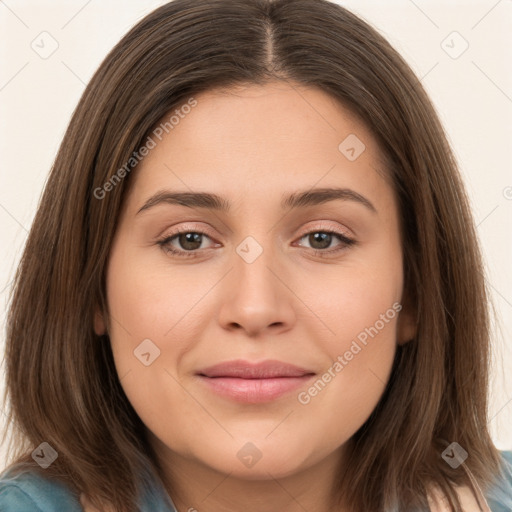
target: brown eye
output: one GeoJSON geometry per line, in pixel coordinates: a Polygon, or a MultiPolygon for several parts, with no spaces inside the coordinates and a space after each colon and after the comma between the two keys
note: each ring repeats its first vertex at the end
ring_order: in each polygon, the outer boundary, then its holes
{"type": "Polygon", "coordinates": [[[176,238],[179,244],[183,249],[191,251],[199,249],[201,245],[202,241],[201,237],[204,236],[200,233],[190,232],[188,233],[182,233],[172,238],[176,238]]]}
{"type": "Polygon", "coordinates": [[[333,237],[331,233],[320,232],[316,232],[308,235],[308,241],[312,247],[312,248],[317,249],[328,249],[331,244],[333,237]]]}
{"type": "Polygon", "coordinates": [[[210,236],[205,232],[188,229],[181,229],[157,242],[166,253],[169,253],[178,257],[194,257],[199,255],[201,249],[206,249],[201,246],[204,238],[210,239],[210,236]]]}
{"type": "Polygon", "coordinates": [[[335,253],[344,249],[356,243],[355,240],[351,239],[340,233],[332,231],[317,230],[307,233],[300,238],[300,240],[307,238],[307,240],[313,250],[318,255],[335,253]],[[340,242],[334,249],[329,249],[331,245],[336,239],[340,242]]]}

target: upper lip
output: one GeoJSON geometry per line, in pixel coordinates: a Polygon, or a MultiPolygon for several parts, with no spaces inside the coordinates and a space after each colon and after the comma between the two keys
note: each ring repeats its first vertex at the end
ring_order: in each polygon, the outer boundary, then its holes
{"type": "Polygon", "coordinates": [[[203,369],[196,373],[200,375],[208,377],[228,377],[250,379],[259,379],[285,377],[301,377],[307,375],[313,375],[314,372],[288,363],[277,360],[268,360],[257,363],[241,360],[233,360],[220,363],[203,369]]]}

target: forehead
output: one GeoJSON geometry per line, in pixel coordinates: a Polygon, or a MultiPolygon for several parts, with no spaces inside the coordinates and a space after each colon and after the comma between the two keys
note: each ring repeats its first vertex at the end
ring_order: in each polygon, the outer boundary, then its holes
{"type": "Polygon", "coordinates": [[[269,191],[290,192],[295,189],[315,186],[335,186],[362,187],[368,190],[383,186],[382,179],[384,172],[381,152],[372,134],[360,120],[332,96],[318,88],[294,83],[274,82],[263,85],[247,85],[211,90],[193,96],[194,106],[181,109],[179,104],[161,119],[159,136],[152,135],[155,145],[134,171],[132,193],[134,199],[138,202],[158,189],[203,190],[206,184],[224,195],[242,190],[246,195],[259,191],[270,201],[269,191]]]}

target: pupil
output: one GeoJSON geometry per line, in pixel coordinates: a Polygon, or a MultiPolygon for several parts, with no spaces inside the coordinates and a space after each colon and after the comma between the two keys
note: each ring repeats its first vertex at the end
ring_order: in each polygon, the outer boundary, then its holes
{"type": "MultiPolygon", "coordinates": [[[[180,242],[181,246],[185,249],[191,250],[198,249],[201,244],[201,239],[200,241],[201,234],[197,233],[186,233],[180,235],[180,242]]],[[[319,232],[309,235],[311,245],[319,243],[321,247],[315,247],[321,249],[329,248],[331,235],[328,233],[324,233],[319,232]]]]}
{"type": "Polygon", "coordinates": [[[192,250],[200,248],[201,243],[200,237],[202,236],[198,233],[186,233],[181,235],[179,240],[181,245],[184,249],[192,250]]]}
{"type": "Polygon", "coordinates": [[[320,242],[321,247],[315,247],[324,249],[330,246],[330,239],[331,235],[327,233],[320,233],[318,232],[311,235],[310,236],[310,241],[311,245],[315,248],[313,244],[312,241],[315,243],[320,242]]]}

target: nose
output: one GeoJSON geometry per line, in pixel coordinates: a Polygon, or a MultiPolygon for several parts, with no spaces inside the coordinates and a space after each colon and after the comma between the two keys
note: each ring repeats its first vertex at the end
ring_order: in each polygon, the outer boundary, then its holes
{"type": "MultiPolygon", "coordinates": [[[[224,329],[231,330],[242,329],[249,336],[255,336],[266,331],[276,334],[291,329],[296,319],[293,307],[293,300],[295,296],[290,286],[290,273],[283,270],[283,266],[275,259],[273,251],[265,249],[253,261],[242,252],[235,252],[232,259],[233,267],[226,277],[221,299],[222,303],[219,314],[219,322],[224,329]]],[[[256,250],[255,241],[249,251],[256,250]]]]}

